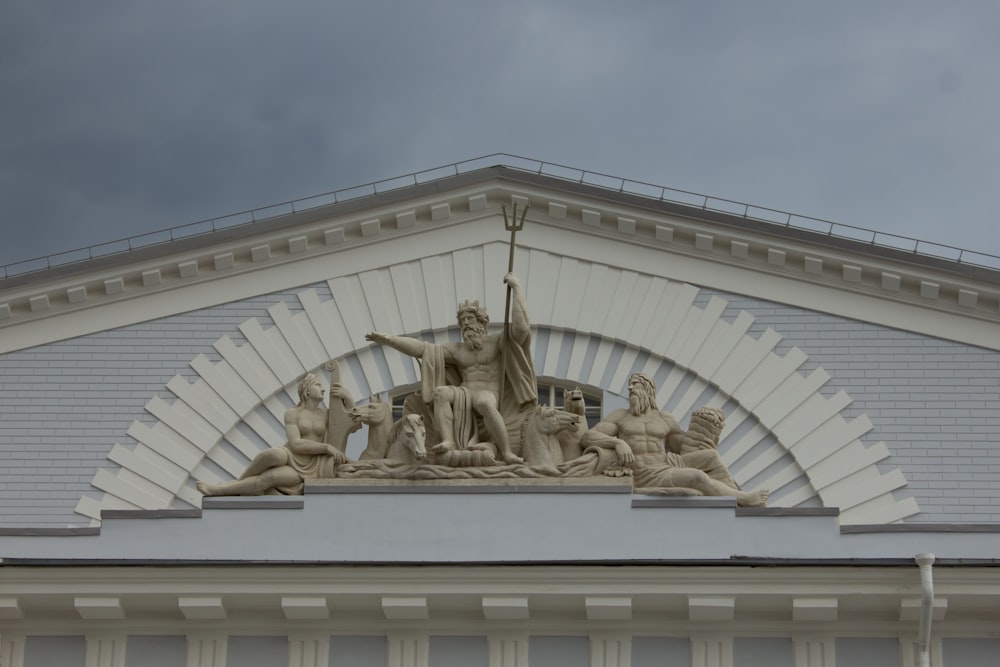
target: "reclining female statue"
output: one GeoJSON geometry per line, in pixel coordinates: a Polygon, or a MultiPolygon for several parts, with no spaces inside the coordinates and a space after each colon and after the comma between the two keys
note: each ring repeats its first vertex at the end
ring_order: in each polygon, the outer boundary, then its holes
{"type": "MultiPolygon", "coordinates": [[[[256,456],[239,479],[215,484],[199,481],[195,484],[204,496],[264,495],[302,495],[306,479],[334,477],[337,465],[347,461],[347,457],[338,447],[327,443],[329,410],[319,407],[324,395],[323,384],[316,375],[309,373],[298,384],[299,403],[285,412],[284,422],[287,439],[285,446],[267,449],[256,456]]],[[[345,410],[353,408],[355,403],[349,392],[340,384],[331,384],[330,391],[331,404],[335,399],[342,402],[345,410]]]]}

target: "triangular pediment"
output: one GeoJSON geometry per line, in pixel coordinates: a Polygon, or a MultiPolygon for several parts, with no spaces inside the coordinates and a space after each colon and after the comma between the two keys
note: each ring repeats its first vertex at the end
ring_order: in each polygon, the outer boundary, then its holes
{"type": "Polygon", "coordinates": [[[810,360],[811,350],[782,344],[783,333],[760,325],[739,301],[774,304],[993,350],[1000,350],[997,270],[780,223],[766,212],[721,210],[707,201],[670,201],[663,191],[588,183],[496,165],[431,181],[295,204],[216,225],[199,235],[170,232],[165,242],[0,280],[0,355],[271,295],[212,344],[213,354],[193,354],[157,395],[149,396],[144,415],[107,448],[114,468],[100,468],[75,511],[97,523],[107,510],[159,510],[200,505],[194,479],[236,479],[259,450],[283,444],[282,415],[293,402],[298,379],[333,359],[343,368],[344,383],[358,398],[416,384],[420,372],[413,360],[369,346],[364,335],[374,329],[440,340],[454,333],[456,302],[477,297],[494,315],[505,311],[501,278],[507,270],[510,235],[504,226],[505,212],[528,211],[516,244],[514,267],[526,286],[539,376],[575,382],[624,398],[629,374],[639,369],[657,377],[660,404],[683,418],[702,403],[727,408],[728,426],[720,448],[741,484],[767,484],[778,507],[839,507],[843,524],[888,523],[919,513],[916,500],[899,492],[908,482],[897,467],[882,468],[891,453],[866,415],[854,409],[849,391],[832,388],[828,371],[810,360]]]}

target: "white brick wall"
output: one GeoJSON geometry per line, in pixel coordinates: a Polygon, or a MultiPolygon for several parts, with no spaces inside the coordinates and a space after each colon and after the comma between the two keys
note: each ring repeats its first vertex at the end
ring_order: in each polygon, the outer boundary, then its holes
{"type": "Polygon", "coordinates": [[[847,390],[854,401],[844,416],[866,412],[876,428],[865,438],[868,443],[883,440],[893,455],[879,466],[885,469],[899,466],[909,482],[905,492],[916,497],[923,512],[907,521],[936,522],[1000,522],[1000,356],[998,352],[743,297],[722,294],[730,303],[727,315],[748,309],[757,319],[750,333],[755,336],[770,326],[784,336],[783,347],[798,346],[810,356],[806,367],[821,366],[832,376],[823,393],[847,390]]]}
{"type": "MultiPolygon", "coordinates": [[[[282,300],[293,310],[297,309],[296,291],[278,293],[21,351],[0,355],[0,527],[85,525],[86,519],[73,511],[82,494],[100,495],[90,484],[97,467],[115,467],[105,456],[116,442],[129,446],[135,442],[125,433],[133,420],[154,421],[143,407],[151,397],[174,398],[164,385],[176,374],[194,376],[188,362],[199,353],[218,360],[213,343],[224,334],[241,343],[238,325],[251,317],[267,318],[267,307],[282,300]]],[[[324,282],[313,287],[326,299],[330,295],[324,282]]]]}

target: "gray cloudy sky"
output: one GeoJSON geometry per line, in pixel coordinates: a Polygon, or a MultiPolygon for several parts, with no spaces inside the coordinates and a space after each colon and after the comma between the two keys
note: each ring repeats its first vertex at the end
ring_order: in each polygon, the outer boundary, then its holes
{"type": "Polygon", "coordinates": [[[1000,180],[1000,3],[957,1],[735,2],[415,1],[96,0],[92,1],[4,0],[0,10],[0,265],[495,153],[506,152],[1000,255],[997,184],[1000,180]]]}

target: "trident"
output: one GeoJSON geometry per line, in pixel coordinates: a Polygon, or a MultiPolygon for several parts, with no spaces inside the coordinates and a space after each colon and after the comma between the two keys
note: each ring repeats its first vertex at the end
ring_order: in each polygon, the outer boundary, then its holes
{"type": "MultiPolygon", "coordinates": [[[[504,321],[504,335],[501,343],[501,356],[499,384],[498,409],[502,411],[505,380],[507,347],[510,336],[510,316],[512,288],[508,284],[506,292],[506,299],[504,321]]],[[[505,230],[510,232],[508,273],[513,272],[516,233],[524,228],[525,217],[529,207],[525,204],[519,223],[517,219],[517,205],[516,201],[513,205],[512,217],[508,219],[506,206],[501,206],[504,219],[505,230]]]]}

